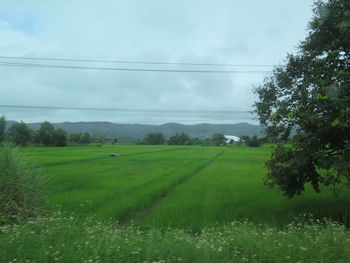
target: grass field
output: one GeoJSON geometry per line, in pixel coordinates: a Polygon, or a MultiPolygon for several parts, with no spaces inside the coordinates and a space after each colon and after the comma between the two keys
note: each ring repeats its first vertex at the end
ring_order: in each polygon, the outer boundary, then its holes
{"type": "Polygon", "coordinates": [[[108,145],[101,147],[29,148],[22,149],[23,154],[39,165],[54,178],[49,198],[51,207],[60,206],[63,212],[72,213],[79,217],[95,216],[99,218],[117,220],[124,224],[134,221],[141,226],[174,227],[198,231],[204,227],[245,219],[258,223],[284,225],[290,222],[297,214],[311,213],[318,217],[331,217],[343,222],[347,219],[347,209],[350,198],[350,191],[343,192],[337,201],[326,188],[319,195],[308,189],[303,194],[292,199],[285,198],[277,188],[271,190],[262,184],[266,171],[263,163],[269,158],[271,150],[269,145],[258,148],[250,148],[242,146],[227,147],[175,146],[108,145]],[[111,152],[121,153],[121,158],[117,159],[107,156],[111,152]]]}
{"type": "Polygon", "coordinates": [[[346,224],[350,191],[343,192],[337,201],[326,188],[318,195],[308,188],[303,194],[292,199],[285,198],[277,188],[270,189],[262,184],[266,171],[263,163],[270,157],[271,147],[251,148],[240,146],[229,147],[108,145],[100,147],[21,148],[22,155],[28,157],[28,162],[35,163],[52,176],[48,206],[53,209],[33,218],[21,218],[14,224],[0,225],[0,262],[20,263],[37,262],[43,263],[60,262],[111,262],[150,263],[181,262],[194,263],[233,262],[278,263],[283,262],[348,263],[350,256],[350,238],[348,230],[343,225],[323,217],[330,217],[346,224]],[[117,159],[109,156],[112,151],[122,155],[117,159]]]}

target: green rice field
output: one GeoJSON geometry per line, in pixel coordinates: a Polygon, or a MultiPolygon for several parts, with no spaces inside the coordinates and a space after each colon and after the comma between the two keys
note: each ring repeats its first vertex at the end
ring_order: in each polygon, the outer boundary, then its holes
{"type": "Polygon", "coordinates": [[[104,145],[100,147],[93,146],[83,147],[67,147],[61,148],[45,147],[21,148],[22,154],[53,177],[49,197],[50,207],[55,210],[58,206],[62,212],[84,218],[93,216],[102,219],[111,219],[127,225],[133,222],[139,226],[173,227],[191,230],[199,230],[203,228],[229,223],[235,220],[247,219],[252,222],[274,225],[285,225],[292,221],[294,217],[300,214],[310,213],[317,217],[330,217],[343,223],[347,221],[350,192],[343,190],[337,201],[328,189],[324,189],[318,194],[308,189],[301,195],[291,199],[284,197],[278,188],[271,189],[262,184],[266,171],[264,164],[271,154],[271,146],[267,145],[259,148],[252,148],[241,146],[206,147],[202,146],[155,146],[133,145],[104,145]],[[113,152],[121,153],[121,158],[113,158],[108,155],[113,152]]]}

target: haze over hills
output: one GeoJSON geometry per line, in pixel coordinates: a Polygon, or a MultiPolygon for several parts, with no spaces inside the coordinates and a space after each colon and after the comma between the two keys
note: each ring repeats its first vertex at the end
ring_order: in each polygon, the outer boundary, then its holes
{"type": "MultiPolygon", "coordinates": [[[[100,135],[118,139],[124,141],[129,141],[137,139],[142,139],[146,134],[158,132],[162,133],[167,137],[183,132],[187,133],[190,137],[207,138],[211,137],[215,133],[222,133],[228,135],[234,135],[239,137],[243,135],[248,135],[250,136],[255,135],[262,136],[263,127],[246,123],[230,124],[204,124],[186,125],[175,123],[168,123],[160,125],[130,124],[120,124],[108,122],[64,122],[62,123],[51,123],[57,128],[61,128],[68,132],[76,132],[81,131],[88,132],[93,135],[100,135]]],[[[31,123],[27,125],[33,129],[37,129],[40,127],[40,123],[31,123]]],[[[10,126],[12,122],[8,122],[8,127],[10,126]]]]}

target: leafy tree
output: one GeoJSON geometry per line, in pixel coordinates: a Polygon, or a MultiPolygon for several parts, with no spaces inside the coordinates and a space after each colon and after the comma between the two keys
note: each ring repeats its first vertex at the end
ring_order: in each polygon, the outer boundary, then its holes
{"type": "Polygon", "coordinates": [[[34,130],[32,133],[32,142],[35,144],[41,144],[41,140],[40,135],[38,130],[34,130]]]}
{"type": "MultiPolygon", "coordinates": [[[[90,142],[97,143],[101,143],[101,144],[109,140],[104,136],[98,135],[93,135],[95,136],[90,136],[91,138],[90,137],[90,142]]],[[[118,143],[118,140],[115,138],[112,143],[118,143]]]]}
{"type": "Polygon", "coordinates": [[[259,138],[255,135],[254,136],[250,138],[249,136],[243,136],[239,139],[243,142],[250,147],[260,147],[263,143],[263,139],[259,138]]]}
{"type": "Polygon", "coordinates": [[[6,121],[5,116],[1,116],[0,119],[0,143],[4,141],[5,135],[6,121]]]}
{"type": "Polygon", "coordinates": [[[67,142],[67,133],[62,129],[55,129],[53,125],[50,122],[46,121],[42,123],[40,128],[37,133],[37,134],[34,135],[34,139],[35,141],[39,139],[41,143],[45,146],[56,146],[61,147],[66,146],[67,142]]]}
{"type": "Polygon", "coordinates": [[[78,143],[83,144],[89,144],[91,141],[91,137],[89,133],[87,132],[82,132],[80,136],[80,142],[78,143]]]}
{"type": "Polygon", "coordinates": [[[266,132],[270,139],[278,144],[273,153],[271,160],[267,162],[268,171],[266,183],[270,185],[278,185],[289,198],[302,192],[306,183],[310,183],[315,191],[319,193],[321,184],[329,186],[334,190],[337,186],[342,185],[350,186],[350,46],[350,0],[330,0],[328,1],[319,1],[315,2],[314,15],[309,26],[309,33],[305,40],[300,43],[298,53],[287,57],[286,64],[276,68],[272,76],[264,81],[256,90],[259,99],[255,104],[255,110],[259,117],[261,124],[266,125],[266,132]],[[278,141],[287,139],[291,134],[292,129],[296,130],[290,146],[283,145],[278,141]]]}
{"type": "Polygon", "coordinates": [[[185,133],[180,133],[182,134],[176,133],[176,135],[170,137],[168,141],[168,144],[171,145],[190,145],[190,137],[185,133]]]}
{"type": "Polygon", "coordinates": [[[80,133],[76,132],[71,132],[73,133],[69,133],[68,138],[69,141],[73,143],[80,143],[80,133]]]}
{"type": "Polygon", "coordinates": [[[69,133],[68,138],[69,141],[74,143],[81,144],[89,144],[94,138],[92,138],[90,134],[87,132],[72,132],[74,133],[69,133]]]}
{"type": "Polygon", "coordinates": [[[31,131],[25,123],[21,122],[15,122],[9,129],[8,133],[10,137],[12,142],[17,145],[21,145],[23,146],[31,142],[31,131]]]}
{"type": "Polygon", "coordinates": [[[53,133],[54,141],[54,145],[60,147],[66,146],[67,144],[67,133],[62,129],[56,129],[58,130],[54,130],[54,135],[53,133]]]}
{"type": "Polygon", "coordinates": [[[201,145],[202,144],[202,140],[198,138],[190,138],[189,143],[189,145],[201,145]]]}
{"type": "Polygon", "coordinates": [[[214,133],[212,136],[211,140],[213,144],[217,146],[226,144],[226,139],[224,135],[219,133],[214,133]]]}
{"type": "Polygon", "coordinates": [[[52,146],[55,144],[54,131],[54,127],[50,122],[46,121],[40,125],[39,134],[40,140],[44,146],[52,146]]]}
{"type": "Polygon", "coordinates": [[[165,143],[165,139],[163,134],[161,133],[150,133],[146,135],[144,139],[145,144],[154,145],[161,145],[165,143]]]}

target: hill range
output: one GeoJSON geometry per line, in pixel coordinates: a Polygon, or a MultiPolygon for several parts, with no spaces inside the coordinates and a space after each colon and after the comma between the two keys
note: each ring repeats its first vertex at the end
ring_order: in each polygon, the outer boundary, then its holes
{"type": "MultiPolygon", "coordinates": [[[[94,135],[100,135],[128,141],[135,139],[142,139],[146,134],[158,132],[163,133],[167,137],[173,136],[177,133],[185,132],[191,137],[197,137],[202,139],[211,137],[215,133],[220,133],[228,135],[234,135],[239,137],[243,135],[253,136],[254,135],[262,135],[263,130],[261,126],[248,124],[249,123],[227,124],[206,124],[186,125],[175,123],[168,123],[160,125],[130,124],[120,124],[108,122],[64,122],[62,123],[54,123],[53,125],[57,128],[61,128],[68,132],[84,131],[94,135]]],[[[29,124],[31,128],[36,129],[41,125],[39,123],[29,124]]]]}
{"type": "MultiPolygon", "coordinates": [[[[116,138],[123,141],[131,141],[137,139],[142,139],[146,134],[158,132],[163,133],[167,138],[178,133],[186,132],[191,137],[196,137],[202,139],[211,137],[215,133],[221,133],[227,135],[233,135],[239,137],[243,135],[253,136],[254,135],[263,136],[263,130],[262,126],[254,125],[246,123],[228,124],[203,124],[187,125],[175,123],[167,123],[160,125],[132,124],[120,124],[108,122],[65,122],[61,123],[51,123],[57,128],[61,128],[67,132],[88,132],[93,135],[105,136],[111,138],[116,138]]],[[[41,123],[29,123],[28,126],[35,130],[40,127],[41,123]]],[[[13,122],[8,120],[7,127],[10,127],[13,122]]]]}

